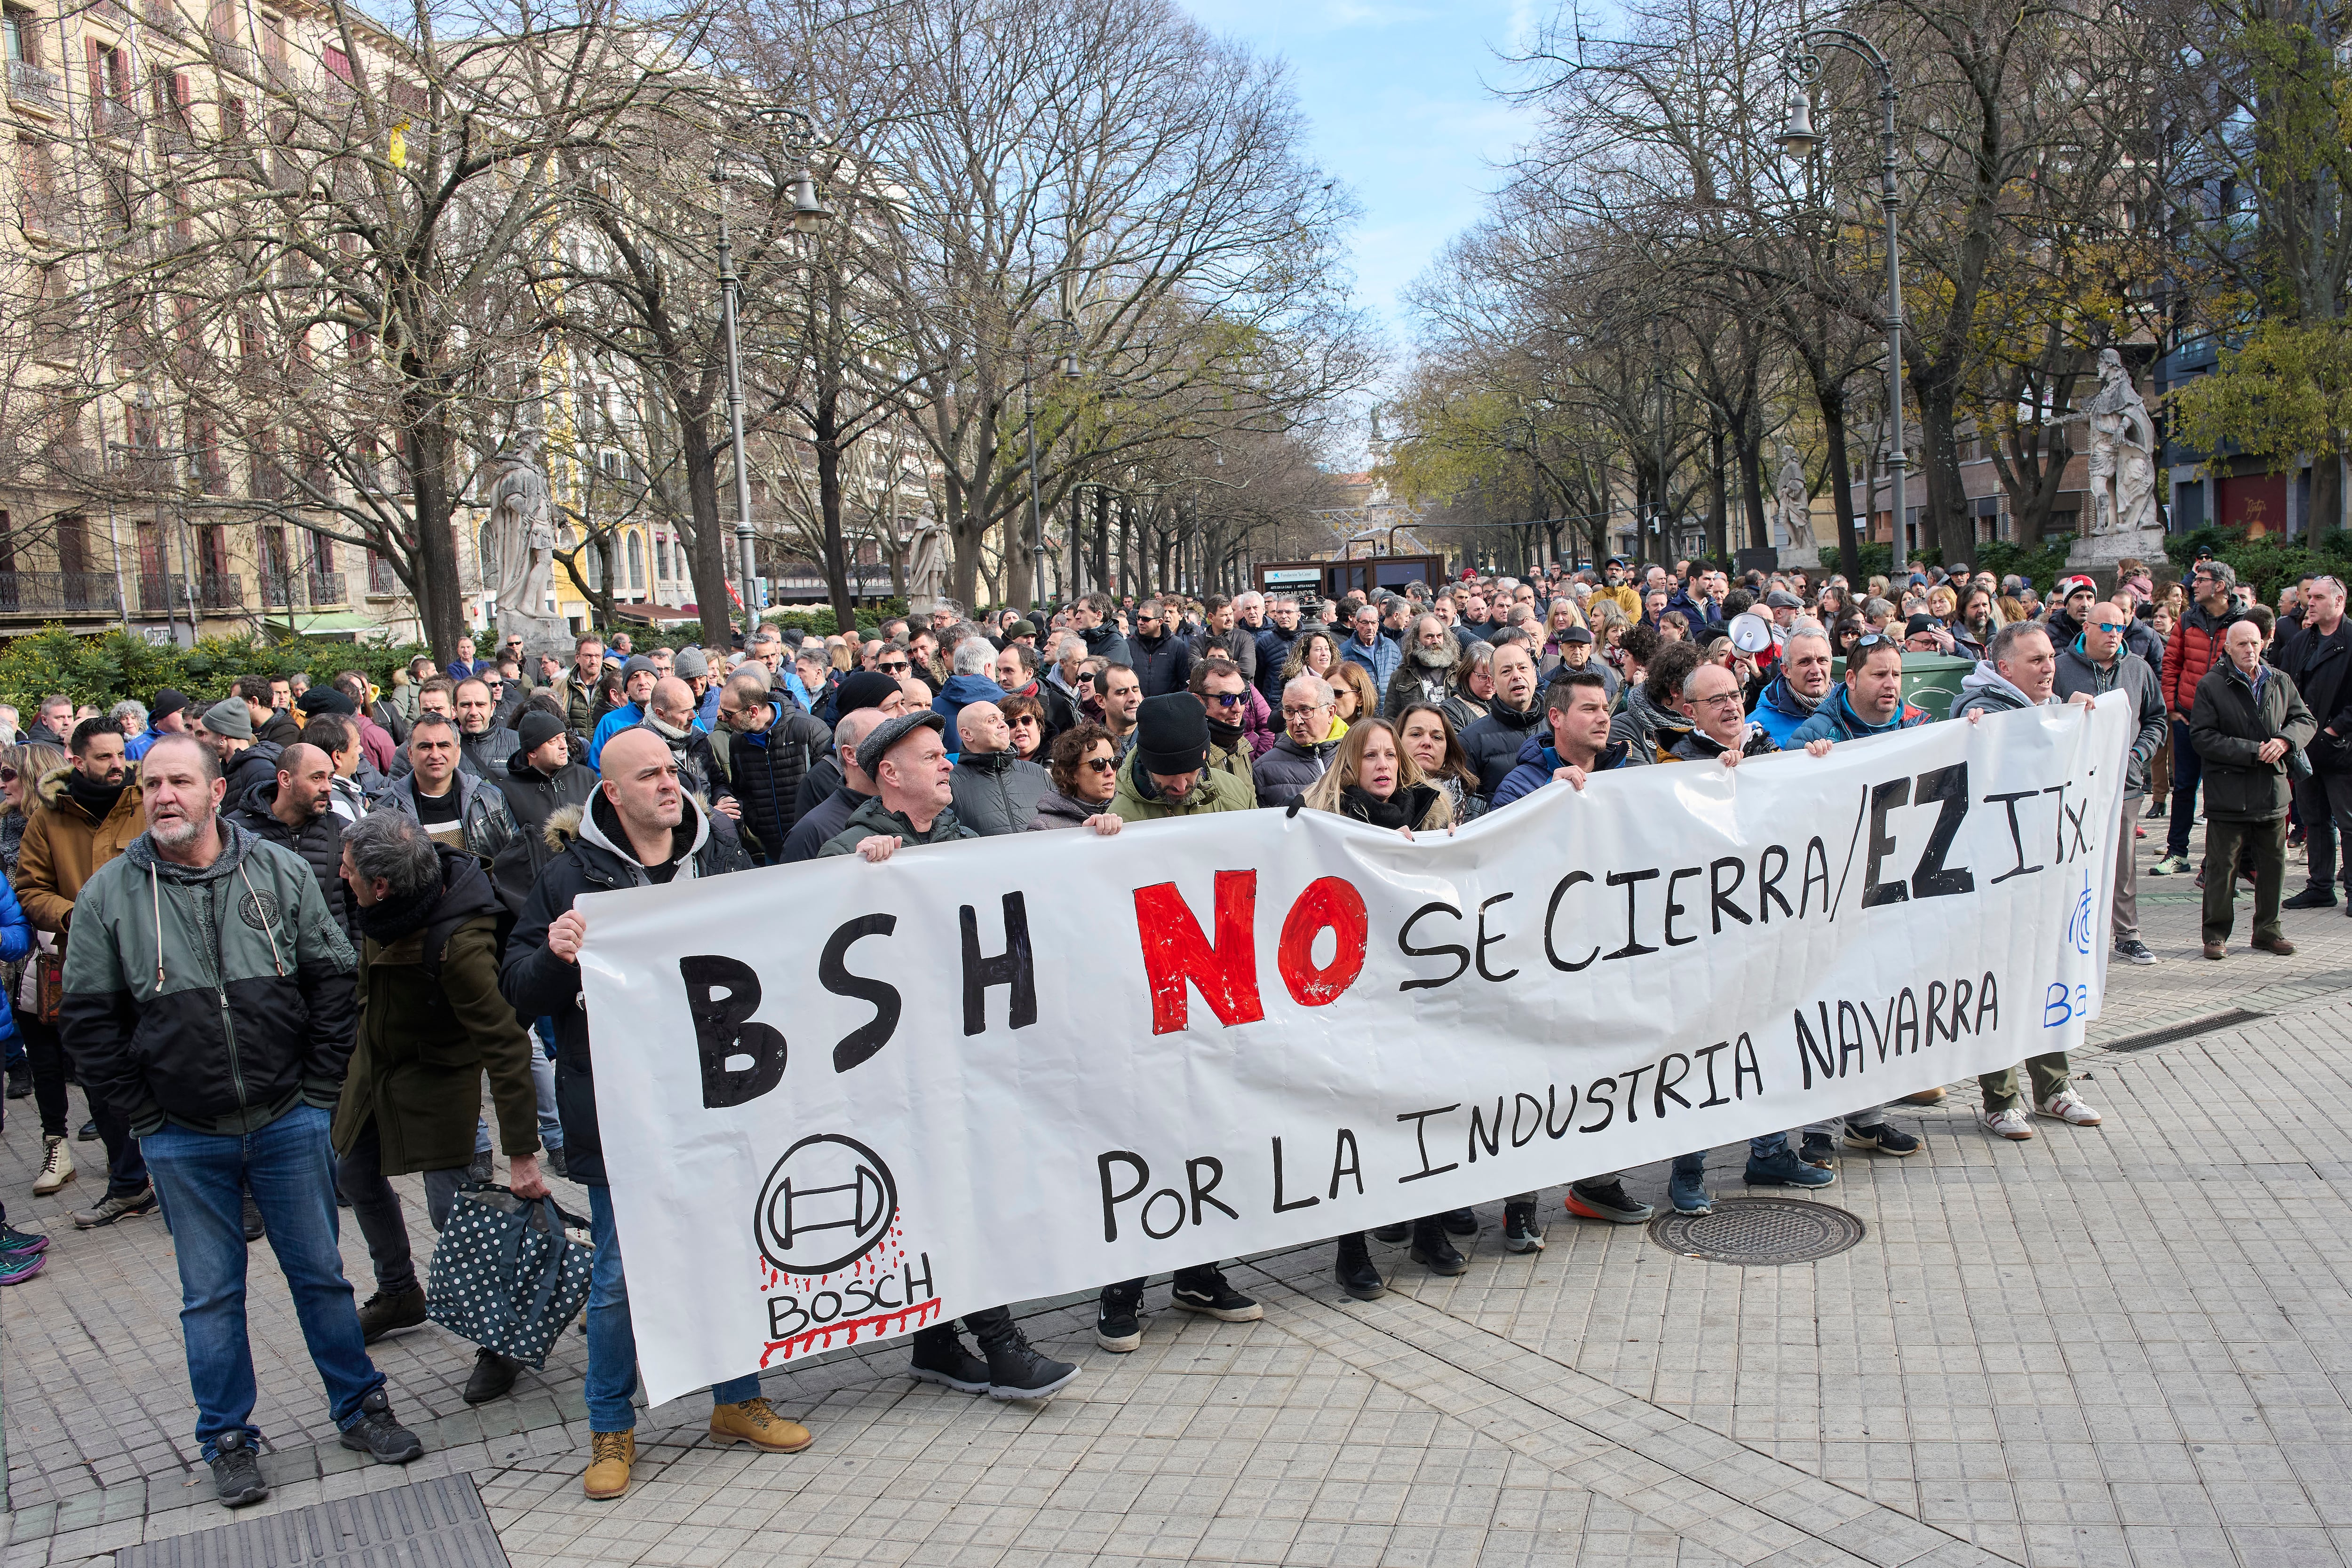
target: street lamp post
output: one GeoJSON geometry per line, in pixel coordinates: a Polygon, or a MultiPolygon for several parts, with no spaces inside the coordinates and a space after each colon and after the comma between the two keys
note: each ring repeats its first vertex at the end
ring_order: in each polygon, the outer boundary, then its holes
{"type": "Polygon", "coordinates": [[[1903,317],[1898,215],[1901,204],[1895,175],[1897,92],[1891,63],[1868,38],[1842,27],[1810,28],[1783,53],[1784,70],[1800,89],[1779,141],[1784,152],[1794,160],[1809,156],[1820,140],[1812,125],[1811,93],[1822,71],[1819,47],[1841,48],[1864,59],[1878,78],[1882,120],[1881,196],[1886,239],[1888,298],[1885,323],[1891,441],[1886,460],[1891,489],[1893,550],[1897,567],[1907,560],[1905,534],[1907,520],[1901,344],[1903,317]]]}
{"type": "MultiPolygon", "coordinates": [[[[725,187],[732,173],[723,145],[714,149],[711,178],[719,193],[717,244],[719,278],[727,367],[727,393],[737,507],[736,535],[740,590],[746,618],[746,645],[759,626],[761,612],[757,601],[755,536],[751,517],[738,333],[739,277],[734,268],[726,210],[725,187]]],[[[788,147],[801,161],[792,183],[794,231],[812,234],[833,215],[818,198],[806,158],[814,142],[814,123],[806,113],[778,106],[754,106],[749,112],[761,124],[782,124],[788,147]]]]}

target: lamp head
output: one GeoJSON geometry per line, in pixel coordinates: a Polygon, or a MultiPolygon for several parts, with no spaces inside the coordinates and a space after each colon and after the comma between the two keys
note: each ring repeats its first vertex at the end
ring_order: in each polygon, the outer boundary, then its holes
{"type": "Polygon", "coordinates": [[[793,186],[793,226],[796,232],[806,234],[814,233],[835,215],[818,198],[813,177],[805,168],[795,175],[793,186]]]}
{"type": "Polygon", "coordinates": [[[1809,97],[1800,95],[1793,102],[1779,140],[1782,152],[1791,159],[1803,159],[1812,152],[1820,139],[1813,126],[1809,97]]]}

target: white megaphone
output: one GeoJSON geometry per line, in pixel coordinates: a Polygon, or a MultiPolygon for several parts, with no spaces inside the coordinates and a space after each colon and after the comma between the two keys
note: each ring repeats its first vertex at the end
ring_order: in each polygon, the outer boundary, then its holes
{"type": "Polygon", "coordinates": [[[1773,647],[1772,624],[1764,617],[1751,612],[1746,612],[1735,616],[1727,625],[1727,634],[1735,648],[1742,653],[1752,654],[1762,653],[1773,647]]]}

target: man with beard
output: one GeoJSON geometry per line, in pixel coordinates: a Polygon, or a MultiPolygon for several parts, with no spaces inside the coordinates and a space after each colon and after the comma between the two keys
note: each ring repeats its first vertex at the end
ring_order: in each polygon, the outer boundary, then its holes
{"type": "Polygon", "coordinates": [[[334,811],[334,767],[332,756],[299,739],[281,754],[276,777],[253,788],[226,818],[261,840],[291,852],[310,866],[333,919],[348,938],[352,928],[344,882],[341,875],[341,822],[334,811]]]}
{"type": "Polygon", "coordinates": [[[165,737],[142,759],[140,783],[146,831],[89,880],[78,903],[65,978],[61,1029],[87,1082],[125,1112],[167,1201],[183,1296],[181,1321],[197,1417],[194,1433],[225,1506],[239,1507],[266,1498],[250,1421],[257,1391],[247,1330],[248,1246],[240,1221],[244,1196],[257,1203],[343,1446],[391,1465],[418,1458],[423,1445],[394,1417],[381,1374],[370,1361],[337,1244],[329,1126],[352,1041],[354,957],[304,862],[218,818],[226,786],[214,755],[188,738],[165,737]]]}

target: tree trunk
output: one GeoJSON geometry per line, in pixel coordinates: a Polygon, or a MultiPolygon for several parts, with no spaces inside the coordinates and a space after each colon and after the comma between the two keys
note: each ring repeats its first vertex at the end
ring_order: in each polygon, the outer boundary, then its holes
{"type": "Polygon", "coordinates": [[[1848,452],[1844,392],[1842,386],[1825,386],[1815,381],[1816,397],[1829,446],[1830,476],[1836,505],[1837,544],[1841,571],[1851,585],[1860,581],[1859,540],[1853,507],[1848,452]]]}
{"type": "Polygon", "coordinates": [[[727,546],[730,537],[721,520],[717,482],[717,453],[708,427],[708,409],[691,410],[683,397],[674,399],[679,416],[681,456],[685,465],[688,507],[693,521],[689,555],[689,575],[695,589],[704,645],[725,648],[731,643],[734,630],[728,590],[727,546]]]}
{"type": "Polygon", "coordinates": [[[436,661],[444,664],[455,655],[456,643],[465,631],[450,482],[451,443],[443,410],[429,392],[420,392],[407,400],[413,416],[405,434],[413,494],[413,517],[416,533],[412,560],[420,625],[436,661]]]}
{"type": "MultiPolygon", "coordinates": [[[[1940,376],[1926,382],[1915,382],[1912,388],[1918,405],[1927,527],[1922,528],[1923,543],[1933,543],[1944,561],[1966,561],[1973,552],[1973,526],[1967,513],[1964,486],[1959,472],[1955,428],[1957,422],[1957,389],[1940,376]]],[[[1893,519],[1899,552],[1905,518],[1893,519]]],[[[1906,505],[1917,504],[1906,497],[1906,505]]]]}
{"type": "Polygon", "coordinates": [[[838,634],[854,635],[856,624],[847,578],[847,557],[841,516],[841,499],[838,382],[828,377],[814,402],[812,435],[816,461],[824,571],[838,634]]]}
{"type": "Polygon", "coordinates": [[[1769,546],[1769,529],[1764,505],[1760,452],[1761,437],[1758,416],[1752,412],[1738,434],[1736,455],[1743,500],[1748,516],[1751,548],[1762,549],[1769,546]]]}
{"type": "Polygon", "coordinates": [[[1709,498],[1707,528],[1708,549],[1718,559],[1729,560],[1728,519],[1728,499],[1724,476],[1727,456],[1723,423],[1718,413],[1709,417],[1709,498]]]}

